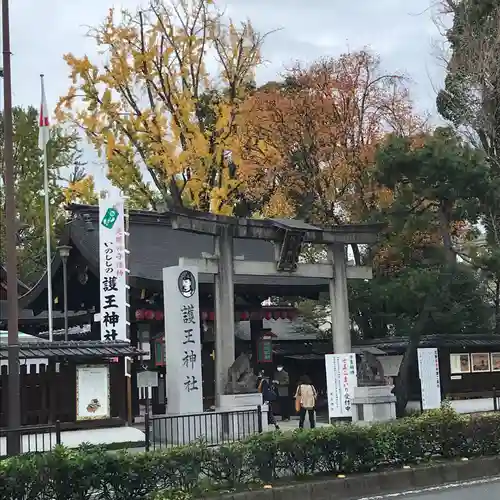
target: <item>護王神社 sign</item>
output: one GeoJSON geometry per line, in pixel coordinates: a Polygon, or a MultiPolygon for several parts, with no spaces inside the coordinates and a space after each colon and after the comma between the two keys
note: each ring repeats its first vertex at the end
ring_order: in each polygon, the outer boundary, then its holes
{"type": "Polygon", "coordinates": [[[100,281],[100,313],[101,341],[128,341],[127,286],[125,231],[124,199],[115,189],[111,193],[101,194],[99,202],[99,235],[100,281]]]}
{"type": "Polygon", "coordinates": [[[191,267],[172,266],[163,269],[163,282],[165,302],[165,362],[167,369],[168,382],[167,387],[167,408],[169,414],[176,414],[201,413],[203,409],[201,349],[200,317],[198,287],[198,269],[191,267]]]}

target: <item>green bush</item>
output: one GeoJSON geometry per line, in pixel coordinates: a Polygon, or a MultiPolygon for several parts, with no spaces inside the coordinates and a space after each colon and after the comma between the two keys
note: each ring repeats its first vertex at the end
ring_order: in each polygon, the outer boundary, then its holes
{"type": "Polygon", "coordinates": [[[0,499],[6,500],[191,500],[206,492],[228,491],[271,482],[283,477],[301,478],[321,475],[352,474],[439,459],[448,459],[500,454],[500,413],[473,417],[460,416],[448,407],[393,422],[366,426],[344,424],[286,433],[273,432],[254,436],[245,441],[217,448],[210,448],[201,443],[190,446],[146,453],[111,453],[103,449],[86,446],[76,450],[60,448],[45,454],[14,457],[0,461],[0,499]]]}

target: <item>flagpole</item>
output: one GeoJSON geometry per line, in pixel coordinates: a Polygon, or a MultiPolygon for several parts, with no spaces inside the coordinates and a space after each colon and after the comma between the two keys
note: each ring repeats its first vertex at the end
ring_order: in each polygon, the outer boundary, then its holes
{"type": "MultiPolygon", "coordinates": [[[[47,279],[48,309],[48,317],[49,341],[53,341],[53,294],[52,290],[51,251],[51,237],[50,214],[49,191],[48,162],[47,147],[48,137],[46,136],[47,132],[46,128],[43,132],[43,153],[44,175],[44,185],[45,219],[46,241],[46,257],[47,279]]],[[[42,111],[45,104],[44,75],[40,74],[41,81],[42,111]]]]}

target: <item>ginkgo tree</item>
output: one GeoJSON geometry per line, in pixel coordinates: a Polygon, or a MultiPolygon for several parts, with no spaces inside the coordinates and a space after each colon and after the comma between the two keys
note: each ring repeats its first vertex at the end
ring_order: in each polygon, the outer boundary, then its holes
{"type": "Polygon", "coordinates": [[[108,179],[130,197],[132,205],[156,209],[163,203],[172,208],[186,206],[206,211],[231,214],[237,200],[241,182],[235,168],[241,155],[241,146],[236,131],[243,123],[241,104],[254,79],[255,70],[261,62],[261,48],[265,35],[257,34],[249,21],[237,26],[225,18],[213,3],[207,0],[152,0],[147,9],[133,13],[124,10],[119,15],[111,9],[105,21],[89,33],[103,58],[92,62],[88,56],[65,55],[73,83],[67,95],[61,98],[57,110],[59,118],[72,123],[82,129],[99,154],[105,155],[108,179]],[[210,73],[208,66],[217,62],[218,73],[210,73]]]}

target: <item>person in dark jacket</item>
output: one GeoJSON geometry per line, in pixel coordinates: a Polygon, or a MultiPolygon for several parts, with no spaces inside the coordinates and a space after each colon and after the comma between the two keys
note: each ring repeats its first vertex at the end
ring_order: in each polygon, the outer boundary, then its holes
{"type": "Polygon", "coordinates": [[[274,381],[272,381],[262,373],[261,376],[261,381],[258,388],[259,392],[263,394],[263,402],[268,405],[268,425],[274,425],[275,429],[279,431],[279,427],[276,421],[273,410],[273,402],[275,402],[277,398],[277,390],[274,381]]]}
{"type": "Polygon", "coordinates": [[[274,379],[276,380],[278,393],[278,399],[281,413],[282,421],[289,421],[290,419],[291,411],[290,407],[292,402],[290,397],[289,390],[289,375],[282,365],[279,365],[274,375],[274,379]]]}

